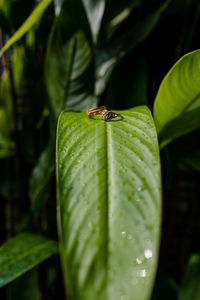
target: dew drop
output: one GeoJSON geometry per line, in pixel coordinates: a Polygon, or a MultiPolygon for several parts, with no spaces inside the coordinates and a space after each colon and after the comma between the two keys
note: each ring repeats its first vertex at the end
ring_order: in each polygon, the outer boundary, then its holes
{"type": "Polygon", "coordinates": [[[121,234],[123,238],[125,238],[127,234],[124,230],[121,234]]]}
{"type": "Polygon", "coordinates": [[[151,250],[150,249],[146,249],[144,252],[145,257],[148,259],[152,258],[152,254],[153,255],[151,250]]]}
{"type": "Polygon", "coordinates": [[[142,192],[142,187],[141,186],[136,189],[140,192],[141,190],[142,192]]]}
{"type": "Polygon", "coordinates": [[[146,278],[147,273],[145,269],[142,269],[140,272],[140,277],[144,278],[145,276],[146,278]]]}
{"type": "Polygon", "coordinates": [[[138,257],[137,259],[136,257],[136,260],[137,264],[142,264],[142,260],[138,257]]]}

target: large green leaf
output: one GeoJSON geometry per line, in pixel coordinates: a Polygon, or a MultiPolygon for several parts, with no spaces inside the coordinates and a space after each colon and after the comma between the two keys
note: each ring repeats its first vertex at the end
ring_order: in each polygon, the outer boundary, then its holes
{"type": "Polygon", "coordinates": [[[149,299],[151,292],[157,263],[159,242],[161,210],[160,179],[160,166],[156,133],[150,112],[144,105],[130,110],[120,111],[123,119],[106,122],[99,119],[89,119],[85,113],[65,112],[59,117],[57,136],[58,213],[60,236],[60,242],[63,264],[64,275],[71,294],[71,299],[82,300],[99,299],[106,300],[123,299],[130,300],[134,299],[141,300],[149,299]]]}
{"type": "Polygon", "coordinates": [[[200,255],[192,255],[190,259],[184,275],[184,277],[178,300],[199,300],[200,298],[200,255]]]}
{"type": "Polygon", "coordinates": [[[139,44],[144,41],[147,37],[153,30],[156,26],[161,16],[168,6],[171,0],[167,0],[158,8],[151,14],[142,20],[138,22],[132,27],[127,31],[123,32],[123,34],[118,35],[116,39],[109,42],[105,45],[100,45],[97,54],[97,75],[96,90],[96,94],[98,95],[102,94],[105,89],[107,82],[114,67],[119,60],[121,58],[135,48],[139,44]]]}
{"type": "Polygon", "coordinates": [[[7,50],[20,39],[21,39],[23,35],[27,33],[40,19],[44,12],[53,0],[42,0],[37,6],[31,14],[27,19],[22,25],[14,34],[8,41],[5,45],[1,50],[0,53],[0,57],[1,57],[3,53],[7,50]]]}
{"type": "Polygon", "coordinates": [[[49,257],[57,252],[57,242],[53,241],[40,236],[35,235],[28,233],[23,233],[9,240],[4,244],[0,248],[0,287],[1,287],[18,277],[38,264],[49,257]]]}
{"type": "Polygon", "coordinates": [[[162,148],[175,138],[190,132],[200,127],[200,88],[199,84],[200,76],[200,50],[197,50],[186,55],[176,63],[166,76],[162,82],[155,100],[154,107],[154,116],[161,143],[162,148]]]}
{"type": "Polygon", "coordinates": [[[49,41],[46,65],[46,82],[50,100],[51,110],[55,120],[63,109],[84,110],[97,102],[93,95],[94,87],[94,58],[93,51],[91,47],[91,40],[90,31],[84,9],[79,0],[69,0],[63,2],[62,8],[49,41]]]}

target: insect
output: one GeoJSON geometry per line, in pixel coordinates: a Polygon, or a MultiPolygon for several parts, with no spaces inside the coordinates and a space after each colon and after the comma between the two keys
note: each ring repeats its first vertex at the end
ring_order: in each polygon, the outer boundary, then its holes
{"type": "Polygon", "coordinates": [[[87,110],[87,112],[86,112],[88,116],[89,117],[96,116],[94,115],[99,115],[99,114],[101,115],[101,119],[105,121],[118,117],[120,117],[120,114],[115,113],[108,110],[107,110],[105,106],[101,106],[87,110]]]}

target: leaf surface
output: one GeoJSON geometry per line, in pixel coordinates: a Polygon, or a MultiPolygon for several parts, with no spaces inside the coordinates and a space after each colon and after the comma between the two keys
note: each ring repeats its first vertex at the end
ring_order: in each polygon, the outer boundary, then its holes
{"type": "Polygon", "coordinates": [[[9,240],[0,247],[0,287],[1,287],[15,279],[38,264],[52,255],[57,253],[58,251],[56,242],[43,237],[27,233],[22,233],[13,238],[9,240]]]}
{"type": "Polygon", "coordinates": [[[158,255],[161,209],[160,180],[160,166],[156,133],[150,112],[144,105],[130,110],[120,111],[123,119],[106,122],[99,119],[89,119],[85,113],[63,112],[59,118],[57,136],[58,215],[64,275],[71,294],[71,299],[91,300],[132,299],[142,300],[149,299],[151,292],[157,263],[158,255]]]}
{"type": "Polygon", "coordinates": [[[193,130],[200,128],[200,88],[199,84],[200,78],[200,50],[197,50],[182,57],[172,68],[161,83],[154,105],[154,116],[161,144],[161,147],[163,147],[176,138],[192,131],[193,130]]]}

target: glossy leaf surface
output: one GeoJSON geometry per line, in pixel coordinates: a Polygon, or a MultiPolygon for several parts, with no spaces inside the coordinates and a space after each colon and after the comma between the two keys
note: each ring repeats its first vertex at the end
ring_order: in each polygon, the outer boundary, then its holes
{"type": "Polygon", "coordinates": [[[150,112],[144,105],[133,109],[119,112],[123,119],[117,119],[106,122],[99,119],[89,119],[85,113],[63,112],[59,119],[57,135],[57,152],[58,210],[63,268],[67,286],[71,294],[71,299],[82,300],[96,299],[101,300],[125,299],[130,300],[134,299],[141,300],[149,299],[151,293],[157,262],[159,241],[161,204],[160,185],[160,167],[156,132],[150,112]]]}
{"type": "Polygon", "coordinates": [[[0,248],[0,287],[1,287],[18,277],[38,264],[57,252],[57,242],[53,241],[40,236],[35,235],[26,233],[23,233],[9,240],[4,244],[0,248]]]}
{"type": "Polygon", "coordinates": [[[199,84],[200,76],[200,50],[197,50],[182,57],[171,69],[162,82],[155,100],[154,109],[154,113],[155,121],[158,131],[161,143],[162,148],[175,138],[190,132],[193,130],[200,128],[200,88],[199,84]]]}

